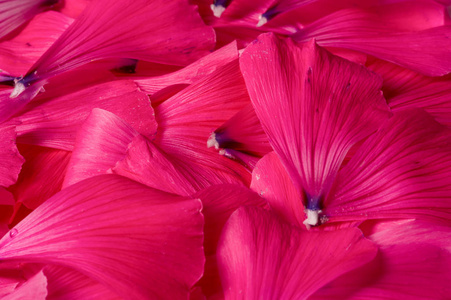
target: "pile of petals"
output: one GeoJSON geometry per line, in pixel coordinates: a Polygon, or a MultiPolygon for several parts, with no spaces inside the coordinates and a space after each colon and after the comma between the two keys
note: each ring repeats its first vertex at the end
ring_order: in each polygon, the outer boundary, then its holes
{"type": "Polygon", "coordinates": [[[0,299],[58,299],[450,299],[451,289],[451,0],[116,0],[0,0],[0,299]]]}

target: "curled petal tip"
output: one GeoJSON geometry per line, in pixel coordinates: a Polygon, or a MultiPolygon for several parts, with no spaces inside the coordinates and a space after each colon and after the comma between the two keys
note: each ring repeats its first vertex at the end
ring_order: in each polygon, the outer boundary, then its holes
{"type": "Polygon", "coordinates": [[[220,18],[222,14],[225,10],[226,8],[224,6],[220,5],[211,4],[210,7],[215,17],[220,18]]]}

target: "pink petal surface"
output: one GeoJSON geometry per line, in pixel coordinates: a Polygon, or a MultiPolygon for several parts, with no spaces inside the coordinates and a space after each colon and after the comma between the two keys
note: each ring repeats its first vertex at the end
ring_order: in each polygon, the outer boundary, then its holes
{"type": "Polygon", "coordinates": [[[15,30],[28,21],[35,15],[41,12],[59,2],[58,0],[24,0],[20,1],[10,0],[0,0],[0,38],[4,37],[15,30]]]}
{"type": "Polygon", "coordinates": [[[95,60],[107,58],[126,58],[141,59],[161,63],[185,65],[199,58],[207,53],[206,51],[212,48],[214,41],[214,34],[211,28],[204,25],[195,11],[195,7],[184,1],[141,0],[135,1],[116,1],[98,0],[90,3],[84,11],[64,33],[27,73],[33,81],[53,76],[95,60]]]}
{"type": "Polygon", "coordinates": [[[451,132],[423,111],[419,110],[410,110],[395,114],[379,131],[368,139],[339,173],[335,185],[325,201],[325,214],[336,220],[355,220],[387,218],[432,218],[436,220],[449,223],[451,190],[449,158],[451,151],[449,140],[451,132]]]}
{"type": "MultiPolygon", "coordinates": [[[[193,63],[178,71],[173,72],[166,75],[159,76],[143,79],[134,80],[142,90],[148,94],[152,94],[170,85],[179,84],[191,84],[203,77],[211,73],[220,67],[238,58],[237,43],[233,42],[201,58],[193,63]]],[[[142,75],[143,72],[137,71],[138,75],[142,75]]]]}
{"type": "Polygon", "coordinates": [[[13,260],[17,261],[56,264],[72,268],[103,284],[126,299],[173,298],[187,297],[190,287],[201,277],[204,260],[202,245],[203,239],[203,218],[200,213],[201,205],[199,200],[186,199],[152,189],[116,175],[103,175],[86,180],[65,189],[48,200],[33,212],[0,240],[0,254],[3,261],[13,260]],[[180,252],[182,246],[184,251],[180,252]]]}
{"type": "Polygon", "coordinates": [[[433,116],[439,122],[450,127],[451,125],[451,76],[446,76],[433,81],[429,78],[425,78],[413,86],[410,90],[400,94],[388,100],[389,105],[393,111],[398,111],[411,108],[422,108],[433,116]]]}
{"type": "Polygon", "coordinates": [[[123,299],[103,285],[81,273],[72,269],[55,265],[47,265],[43,270],[48,282],[48,295],[46,299],[51,300],[72,300],[83,299],[87,300],[106,299],[116,300],[123,299]]]}
{"type": "Polygon", "coordinates": [[[132,139],[139,134],[136,130],[113,114],[97,108],[93,110],[80,129],[77,135],[77,139],[64,181],[63,188],[88,178],[98,175],[106,174],[117,162],[123,158],[132,139]]]}
{"type": "Polygon", "coordinates": [[[93,108],[101,108],[113,112],[125,120],[140,133],[150,137],[155,135],[157,126],[149,99],[133,82],[128,80],[100,83],[96,83],[74,80],[61,85],[54,85],[51,91],[41,94],[28,105],[25,111],[13,119],[13,122],[20,122],[18,129],[19,141],[23,143],[32,144],[72,151],[74,146],[76,133],[82,123],[88,116],[93,108]]]}
{"type": "Polygon", "coordinates": [[[451,289],[448,284],[451,279],[451,255],[449,243],[450,234],[449,227],[441,226],[434,224],[412,220],[400,222],[391,222],[375,228],[376,232],[368,237],[380,246],[379,254],[376,259],[368,264],[348,273],[343,275],[323,288],[309,299],[328,299],[332,298],[347,299],[376,299],[380,298],[393,299],[399,298],[412,299],[445,299],[449,296],[451,289]]]}
{"type": "Polygon", "coordinates": [[[214,147],[220,154],[235,160],[239,161],[251,170],[253,169],[259,158],[273,150],[265,133],[262,128],[259,120],[252,105],[249,104],[241,110],[218,128],[211,135],[207,144],[210,147],[214,147]]]}
{"type": "Polygon", "coordinates": [[[382,21],[379,16],[361,10],[350,9],[339,11],[316,21],[292,36],[297,42],[306,42],[314,37],[318,45],[326,47],[340,47],[362,52],[397,64],[428,76],[438,76],[448,74],[451,70],[451,54],[447,50],[451,45],[450,39],[451,33],[451,26],[441,26],[414,32],[393,31],[390,27],[384,28],[380,26],[382,21]],[[437,42],[444,47],[435,47],[437,42]]]}
{"type": "MultiPolygon", "coordinates": [[[[25,159],[25,161],[17,182],[8,189],[14,194],[16,202],[24,205],[29,209],[33,210],[53,195],[61,190],[64,178],[71,155],[71,152],[36,146],[24,145],[19,145],[20,150],[25,159]]],[[[16,205],[15,213],[17,214],[18,206],[16,205]]]]}
{"type": "Polygon", "coordinates": [[[377,252],[376,246],[364,238],[360,231],[354,228],[332,232],[320,232],[302,231],[283,222],[270,212],[261,209],[248,207],[240,209],[231,216],[224,229],[218,249],[218,263],[226,299],[304,299],[326,284],[339,276],[372,260],[377,252]]]}
{"type": "Polygon", "coordinates": [[[245,187],[229,184],[222,185],[215,185],[202,190],[195,194],[194,197],[199,198],[203,204],[203,212],[205,219],[204,236],[204,249],[207,257],[205,273],[199,284],[207,297],[223,293],[219,277],[218,269],[215,256],[221,232],[226,222],[232,213],[241,206],[264,207],[268,204],[257,194],[245,187]]]}
{"type": "Polygon", "coordinates": [[[33,18],[20,34],[9,40],[4,41],[0,43],[0,61],[1,69],[17,76],[25,75],[29,69],[39,58],[60,36],[69,26],[74,20],[60,13],[53,11],[49,11],[38,15],[33,18]]]}
{"type": "Polygon", "coordinates": [[[0,186],[7,187],[13,184],[17,181],[18,176],[24,162],[24,159],[19,152],[16,145],[16,130],[15,126],[5,126],[0,128],[0,182],[0,186]]]}
{"type": "Polygon", "coordinates": [[[45,300],[47,295],[47,279],[42,271],[37,273],[37,274],[30,278],[22,284],[16,287],[16,289],[11,293],[7,295],[2,297],[2,299],[7,300],[21,300],[28,299],[45,300]]]}
{"type": "Polygon", "coordinates": [[[377,130],[378,126],[389,116],[388,108],[380,92],[381,80],[374,74],[359,66],[332,55],[311,42],[300,48],[290,40],[281,40],[267,33],[245,50],[240,60],[241,68],[257,115],[273,148],[280,158],[298,191],[304,198],[307,208],[315,211],[320,209],[322,200],[329,190],[348,150],[357,142],[377,130]]]}
{"type": "Polygon", "coordinates": [[[288,174],[276,153],[271,152],[259,160],[253,171],[252,176],[251,189],[260,194],[263,198],[267,200],[272,209],[287,222],[293,225],[301,226],[305,218],[304,208],[301,197],[298,191],[292,182],[288,174]]]}
{"type": "Polygon", "coordinates": [[[155,114],[158,125],[158,133],[154,143],[171,157],[171,161],[175,164],[180,165],[180,168],[204,173],[203,177],[208,180],[215,177],[222,178],[222,183],[237,183],[251,181],[248,171],[238,163],[218,155],[214,150],[207,148],[207,140],[213,131],[249,103],[249,99],[244,81],[240,73],[237,61],[233,61],[213,72],[155,107],[155,114]]]}

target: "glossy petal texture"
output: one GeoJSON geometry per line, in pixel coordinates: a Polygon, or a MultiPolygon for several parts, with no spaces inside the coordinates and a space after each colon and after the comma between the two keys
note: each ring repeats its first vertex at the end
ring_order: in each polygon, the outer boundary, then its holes
{"type": "Polygon", "coordinates": [[[20,1],[10,0],[0,0],[0,38],[2,38],[9,34],[32,18],[35,15],[41,12],[47,8],[59,2],[56,0],[24,0],[20,1]]]}
{"type": "Polygon", "coordinates": [[[305,218],[304,207],[298,191],[294,185],[276,153],[271,152],[258,161],[258,162],[252,173],[252,178],[251,189],[258,193],[262,197],[267,200],[272,209],[287,222],[293,225],[301,226],[305,218]]]}
{"type": "Polygon", "coordinates": [[[38,145],[66,150],[73,150],[77,131],[88,116],[93,108],[105,109],[118,115],[139,132],[149,137],[155,136],[157,128],[154,113],[147,95],[141,91],[132,81],[124,80],[103,83],[89,82],[82,80],[73,80],[59,85],[54,85],[52,91],[41,94],[31,103],[27,106],[26,110],[12,120],[14,122],[20,122],[18,128],[19,142],[38,145]]]}
{"type": "Polygon", "coordinates": [[[232,213],[237,209],[242,206],[263,207],[267,207],[267,202],[257,194],[245,187],[229,184],[215,185],[202,190],[195,194],[194,197],[199,198],[203,204],[203,213],[205,217],[205,223],[204,232],[205,236],[204,243],[205,253],[207,257],[205,273],[199,284],[207,297],[217,294],[222,294],[223,290],[220,282],[218,268],[216,261],[216,251],[221,232],[226,222],[232,213]]]}
{"type": "Polygon", "coordinates": [[[250,182],[250,175],[246,169],[238,163],[218,155],[214,150],[206,148],[207,140],[213,131],[236,113],[247,105],[250,101],[244,81],[241,75],[237,61],[233,61],[213,72],[155,107],[155,115],[159,127],[155,143],[159,148],[169,155],[171,161],[187,177],[189,173],[198,174],[199,180],[208,180],[216,183],[231,183],[250,182]]]}
{"type": "Polygon", "coordinates": [[[438,221],[449,222],[451,208],[449,200],[451,196],[450,163],[449,157],[451,153],[450,130],[436,122],[422,110],[410,110],[397,113],[375,134],[365,142],[338,175],[334,186],[325,202],[325,214],[338,220],[353,220],[373,218],[433,218],[438,221]]]}
{"type": "MultiPolygon", "coordinates": [[[[233,42],[203,57],[182,69],[168,74],[142,79],[135,80],[139,87],[145,92],[149,94],[153,94],[161,89],[171,85],[180,84],[191,84],[226,64],[238,58],[238,52],[236,42],[233,42]]],[[[138,68],[137,72],[140,77],[145,71],[140,71],[138,68]]]]}
{"type": "Polygon", "coordinates": [[[218,263],[226,299],[305,299],[317,290],[339,276],[372,260],[377,252],[376,246],[364,238],[360,231],[354,228],[332,232],[316,231],[304,231],[286,224],[269,212],[261,209],[248,207],[240,209],[231,216],[224,229],[218,249],[218,263]]]}
{"type": "Polygon", "coordinates": [[[451,26],[441,26],[413,32],[409,30],[399,30],[399,25],[385,27],[380,25],[385,21],[380,15],[357,9],[346,9],[334,13],[316,21],[293,35],[293,39],[299,42],[307,42],[314,37],[319,46],[330,47],[339,47],[359,51],[397,64],[428,76],[438,76],[447,74],[451,72],[451,55],[448,50],[451,46],[451,26]],[[436,47],[437,42],[444,47],[436,47]]]}
{"type": "Polygon", "coordinates": [[[447,299],[451,291],[449,284],[451,278],[451,254],[449,244],[449,227],[438,226],[434,224],[410,220],[397,224],[393,223],[382,230],[372,234],[368,237],[374,241],[381,247],[379,253],[375,260],[368,264],[343,275],[316,293],[311,299],[329,299],[333,298],[344,299],[376,299],[380,298],[391,299],[403,298],[410,299],[447,299]]]}
{"type": "Polygon", "coordinates": [[[305,204],[308,209],[319,210],[323,199],[329,190],[347,152],[357,142],[377,130],[378,125],[389,117],[388,108],[380,92],[381,80],[374,74],[359,66],[337,57],[333,56],[312,42],[307,43],[301,49],[290,40],[281,40],[270,34],[265,34],[245,50],[240,60],[241,68],[256,112],[273,148],[280,158],[298,191],[305,199],[305,204]]]}
{"type": "Polygon", "coordinates": [[[47,279],[43,272],[41,271],[35,275],[30,278],[22,284],[17,286],[15,290],[9,294],[1,298],[7,300],[22,300],[27,299],[46,300],[47,292],[47,279]]]}
{"type": "MultiPolygon", "coordinates": [[[[22,204],[32,210],[36,208],[46,200],[61,190],[63,182],[71,155],[71,152],[60,150],[30,145],[19,145],[19,149],[26,160],[24,164],[16,184],[15,184],[8,189],[12,191],[17,202],[22,204]]],[[[18,208],[16,205],[16,214],[18,208]]]]}
{"type": "Polygon", "coordinates": [[[105,299],[118,300],[122,298],[100,283],[81,273],[72,269],[55,265],[47,265],[44,269],[44,273],[48,281],[48,293],[47,300],[71,300],[84,299],[88,300],[105,299]]]}
{"type": "Polygon", "coordinates": [[[31,80],[47,78],[85,64],[91,61],[106,58],[127,58],[140,59],[162,63],[185,65],[201,57],[214,45],[214,34],[212,29],[204,25],[195,11],[195,7],[184,1],[141,0],[133,1],[114,1],[101,0],[91,2],[85,10],[29,71],[26,75],[38,72],[31,76],[31,80]]]}
{"type": "Polygon", "coordinates": [[[16,131],[15,126],[5,126],[0,129],[0,186],[7,187],[15,183],[16,182],[20,171],[25,160],[20,154],[17,148],[16,143],[16,131]]]}
{"type": "Polygon", "coordinates": [[[203,218],[200,213],[201,205],[199,200],[182,198],[155,190],[116,175],[103,175],[86,180],[65,189],[47,201],[33,212],[13,229],[14,234],[6,234],[0,241],[0,255],[3,261],[13,260],[56,264],[72,268],[103,284],[126,299],[170,298],[174,299],[187,297],[190,288],[202,275],[204,259],[202,246],[203,238],[203,218]],[[184,251],[180,252],[182,246],[184,251]]]}
{"type": "MultiPolygon", "coordinates": [[[[1,69],[17,76],[25,75],[29,69],[50,46],[54,43],[74,20],[60,13],[53,11],[49,11],[36,15],[23,30],[16,36],[11,39],[4,41],[0,43],[0,61],[1,69]]],[[[18,1],[9,1],[13,3],[18,1]]]]}
{"type": "Polygon", "coordinates": [[[210,147],[214,146],[218,153],[239,161],[251,170],[253,169],[259,158],[272,151],[272,148],[265,133],[262,128],[259,120],[252,105],[249,104],[237,113],[213,132],[207,144],[210,147]]]}

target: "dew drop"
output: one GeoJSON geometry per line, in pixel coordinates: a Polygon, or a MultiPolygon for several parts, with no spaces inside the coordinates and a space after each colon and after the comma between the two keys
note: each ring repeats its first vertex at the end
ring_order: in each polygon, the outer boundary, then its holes
{"type": "Polygon", "coordinates": [[[18,230],[15,228],[14,228],[10,230],[10,234],[9,232],[11,238],[15,237],[18,233],[18,230]]]}

